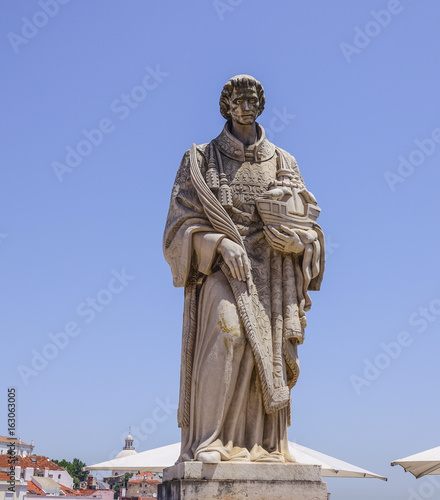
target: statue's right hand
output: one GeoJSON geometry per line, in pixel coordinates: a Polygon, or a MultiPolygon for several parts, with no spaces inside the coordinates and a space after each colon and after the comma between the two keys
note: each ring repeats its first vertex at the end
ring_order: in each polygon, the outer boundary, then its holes
{"type": "Polygon", "coordinates": [[[234,278],[240,281],[247,281],[248,277],[250,277],[250,270],[251,268],[249,260],[245,251],[242,247],[233,241],[225,237],[218,246],[217,251],[222,255],[223,259],[228,266],[234,278]]]}

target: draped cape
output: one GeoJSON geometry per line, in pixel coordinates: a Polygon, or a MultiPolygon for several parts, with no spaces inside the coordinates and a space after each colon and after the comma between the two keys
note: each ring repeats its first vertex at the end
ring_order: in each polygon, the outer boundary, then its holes
{"type": "MultiPolygon", "coordinates": [[[[307,290],[319,290],[324,267],[324,237],[317,223],[313,229],[317,236],[312,242],[306,242],[303,256],[282,254],[269,248],[263,234],[261,224],[255,232],[244,230],[243,218],[229,213],[222,206],[205,182],[208,159],[208,145],[193,146],[191,151],[187,151],[182,160],[173,189],[164,237],[164,254],[171,267],[174,286],[185,286],[185,298],[182,339],[181,382],[178,416],[179,426],[184,427],[190,423],[191,392],[200,290],[206,277],[216,269],[221,269],[232,291],[243,327],[254,357],[262,392],[264,409],[267,414],[286,408],[290,411],[290,390],[296,383],[299,373],[297,347],[304,339],[305,313],[312,305],[307,290]],[[234,279],[225,263],[217,256],[216,247],[224,236],[242,246],[247,252],[252,265],[251,276],[247,283],[234,279]],[[194,236],[202,232],[204,246],[212,251],[198,253],[194,236]]],[[[296,162],[289,154],[277,148],[286,160],[286,164],[303,183],[296,162]]],[[[225,155],[225,164],[234,162],[225,155]]]]}

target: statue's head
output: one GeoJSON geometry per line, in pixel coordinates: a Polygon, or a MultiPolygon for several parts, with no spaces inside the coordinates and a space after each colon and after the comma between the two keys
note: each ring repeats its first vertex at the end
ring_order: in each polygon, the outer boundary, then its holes
{"type": "Polygon", "coordinates": [[[220,112],[225,119],[237,121],[238,123],[245,124],[253,123],[257,117],[261,114],[265,106],[265,99],[264,90],[262,84],[253,77],[249,75],[238,75],[231,78],[224,86],[220,98],[220,112]]]}

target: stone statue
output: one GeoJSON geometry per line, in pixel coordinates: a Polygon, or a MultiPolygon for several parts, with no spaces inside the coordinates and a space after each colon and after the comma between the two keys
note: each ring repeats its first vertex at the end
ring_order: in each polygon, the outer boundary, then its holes
{"type": "Polygon", "coordinates": [[[227,121],[221,134],[209,143],[192,147],[183,157],[173,188],[164,238],[164,254],[171,267],[175,287],[185,287],[180,395],[178,421],[182,431],[182,447],[179,462],[196,461],[211,463],[223,461],[268,462],[295,462],[288,450],[287,428],[290,424],[291,389],[296,383],[299,373],[297,346],[303,342],[307,311],[311,305],[308,290],[319,290],[324,268],[324,240],[322,231],[316,222],[320,210],[313,195],[307,190],[294,157],[268,141],[263,128],[255,121],[265,107],[264,89],[259,81],[249,75],[237,75],[227,82],[220,96],[220,112],[227,121]]]}

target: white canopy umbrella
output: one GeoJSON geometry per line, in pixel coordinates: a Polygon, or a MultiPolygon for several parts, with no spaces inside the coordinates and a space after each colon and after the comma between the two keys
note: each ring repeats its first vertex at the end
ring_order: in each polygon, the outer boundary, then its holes
{"type": "Polygon", "coordinates": [[[180,454],[180,442],[138,453],[124,457],[103,462],[94,465],[83,467],[87,470],[102,470],[144,472],[162,472],[164,468],[172,466],[177,460],[180,454]]]}
{"type": "Polygon", "coordinates": [[[321,465],[322,469],[322,476],[327,477],[363,478],[376,478],[387,481],[387,478],[330,456],[311,449],[289,441],[289,449],[291,453],[300,464],[321,465]]]}
{"type": "MultiPolygon", "coordinates": [[[[139,453],[118,459],[114,459],[85,467],[88,470],[115,470],[141,472],[162,472],[164,468],[172,466],[178,458],[180,453],[180,442],[139,453]]],[[[297,461],[302,464],[313,465],[322,465],[322,477],[376,478],[386,480],[386,478],[337,459],[289,441],[289,449],[297,461]]]]}
{"type": "Polygon", "coordinates": [[[391,462],[391,466],[399,465],[403,467],[406,472],[411,472],[417,479],[426,475],[436,475],[440,474],[440,446],[391,462]]]}

